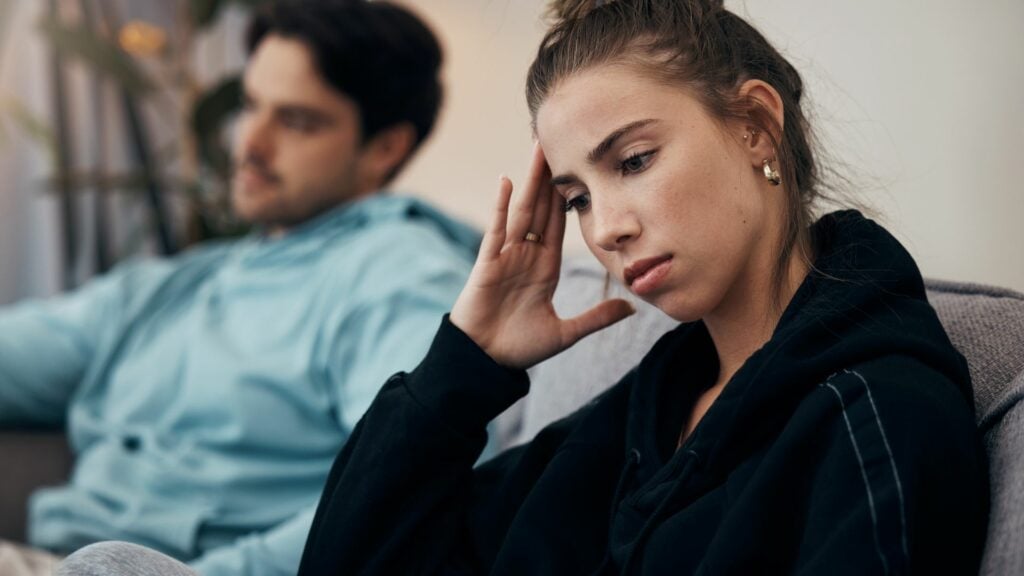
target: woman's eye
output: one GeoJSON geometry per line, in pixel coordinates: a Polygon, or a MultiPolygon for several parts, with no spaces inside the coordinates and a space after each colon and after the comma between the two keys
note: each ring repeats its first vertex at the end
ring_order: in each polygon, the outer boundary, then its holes
{"type": "Polygon", "coordinates": [[[634,154],[620,162],[619,169],[622,174],[632,174],[640,172],[647,168],[656,151],[650,151],[634,154]]]}
{"type": "Polygon", "coordinates": [[[586,210],[590,204],[589,195],[584,193],[571,198],[567,199],[565,203],[565,211],[569,212],[574,210],[580,213],[586,210]]]}

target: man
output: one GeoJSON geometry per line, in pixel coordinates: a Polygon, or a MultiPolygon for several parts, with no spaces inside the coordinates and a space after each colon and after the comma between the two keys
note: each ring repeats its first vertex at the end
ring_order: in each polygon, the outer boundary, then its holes
{"type": "MultiPolygon", "coordinates": [[[[449,309],[471,268],[478,235],[417,201],[380,193],[430,132],[439,107],[441,50],[431,32],[406,10],[381,2],[311,0],[279,2],[256,14],[248,34],[250,58],[244,77],[245,104],[235,150],[237,171],[232,190],[234,209],[258,231],[243,240],[200,247],[173,259],[125,265],[76,292],[45,302],[28,302],[0,312],[0,425],[65,424],[77,459],[69,485],[37,491],[30,502],[29,539],[35,552],[6,544],[1,555],[23,564],[39,560],[39,549],[63,554],[95,541],[117,539],[144,544],[187,562],[202,575],[294,574],[321,489],[335,455],[380,386],[394,371],[410,369],[422,358],[443,313],[449,309]]],[[[47,574],[50,566],[45,558],[37,565],[47,574]]]]}

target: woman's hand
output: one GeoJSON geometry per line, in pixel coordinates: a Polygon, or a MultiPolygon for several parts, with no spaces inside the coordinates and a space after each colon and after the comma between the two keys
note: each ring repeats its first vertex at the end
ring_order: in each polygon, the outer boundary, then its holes
{"type": "Polygon", "coordinates": [[[608,300],[569,320],[557,317],[552,301],[559,277],[566,214],[560,197],[550,185],[551,175],[539,143],[535,149],[528,182],[511,207],[512,183],[506,178],[501,178],[494,221],[486,232],[473,270],[450,315],[450,321],[468,335],[499,364],[513,368],[528,368],[568,348],[585,336],[621,320],[634,312],[633,307],[623,299],[608,300]]]}

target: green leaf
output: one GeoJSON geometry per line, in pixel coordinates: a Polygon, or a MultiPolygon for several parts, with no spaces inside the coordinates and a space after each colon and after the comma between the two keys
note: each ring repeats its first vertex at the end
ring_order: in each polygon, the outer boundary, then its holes
{"type": "Polygon", "coordinates": [[[221,177],[226,178],[231,174],[231,156],[221,138],[221,130],[226,121],[241,108],[242,84],[239,75],[228,78],[202,94],[195,102],[191,115],[191,125],[197,144],[200,161],[221,177]]]}
{"type": "Polygon", "coordinates": [[[139,96],[151,91],[154,85],[134,60],[112,41],[97,34],[81,24],[65,24],[46,16],[40,23],[38,28],[55,49],[70,58],[77,58],[82,60],[98,72],[110,77],[134,95],[139,96]]]}
{"type": "Polygon", "coordinates": [[[197,28],[203,28],[212,24],[215,20],[223,4],[223,0],[189,0],[189,16],[193,24],[197,28]]]}
{"type": "Polygon", "coordinates": [[[0,113],[12,120],[19,129],[47,151],[52,166],[56,165],[57,151],[56,142],[53,130],[44,120],[35,115],[19,100],[10,96],[0,95],[0,113]]]}

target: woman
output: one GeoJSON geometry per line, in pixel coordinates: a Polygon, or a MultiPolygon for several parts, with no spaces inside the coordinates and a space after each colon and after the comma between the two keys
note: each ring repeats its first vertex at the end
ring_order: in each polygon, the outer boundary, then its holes
{"type": "Polygon", "coordinates": [[[337,460],[311,531],[300,573],[388,574],[423,573],[560,574],[977,573],[986,515],[984,463],[975,434],[968,371],[927,303],[919,273],[906,251],[883,229],[853,211],[833,213],[810,225],[809,207],[816,196],[816,168],[800,106],[801,78],[755,29],[714,0],[557,1],[559,20],[545,38],[529,74],[527,94],[539,144],[529,180],[520,197],[510,200],[512,184],[502,179],[495,215],[471,278],[421,366],[388,382],[337,460]],[[582,337],[629,315],[628,303],[608,300],[576,319],[559,320],[552,307],[566,210],[577,211],[586,244],[613,277],[683,324],[661,340],[623,381],[578,412],[544,430],[530,443],[472,469],[485,441],[485,424],[528,391],[524,369],[565,349],[582,337]]]}
{"type": "Polygon", "coordinates": [[[557,22],[548,34],[530,71],[527,94],[539,144],[528,183],[514,199],[510,181],[501,179],[495,215],[472,276],[419,368],[390,378],[340,454],[328,481],[304,553],[300,574],[836,574],[977,573],[986,514],[984,462],[975,433],[968,371],[925,299],[922,280],[910,256],[885,230],[853,211],[830,214],[811,224],[810,208],[817,195],[817,171],[800,105],[802,86],[798,73],[748,24],[713,0],[556,1],[557,22]],[[605,301],[577,318],[559,319],[550,304],[558,278],[566,211],[577,211],[586,244],[612,276],[682,324],[663,338],[622,381],[581,410],[544,430],[533,441],[473,469],[486,440],[486,425],[530,387],[524,370],[632,312],[624,300],[605,301]]]}

